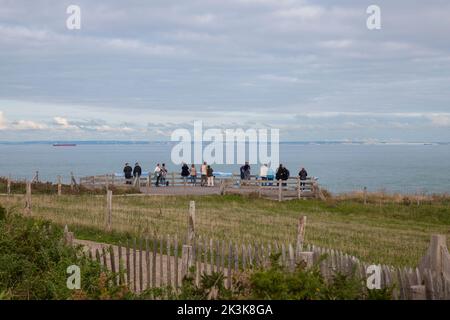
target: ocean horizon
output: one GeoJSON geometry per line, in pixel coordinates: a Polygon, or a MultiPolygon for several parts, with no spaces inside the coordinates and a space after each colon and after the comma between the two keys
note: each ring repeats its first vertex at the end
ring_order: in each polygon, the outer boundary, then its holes
{"type": "MultiPolygon", "coordinates": [[[[447,174],[450,170],[450,142],[417,142],[343,141],[282,141],[280,145],[280,162],[290,170],[291,176],[296,176],[301,167],[305,167],[310,177],[316,177],[322,187],[334,193],[341,193],[361,190],[365,187],[370,191],[396,192],[405,194],[418,193],[450,193],[450,178],[447,174]]],[[[68,183],[71,171],[77,177],[117,173],[121,173],[125,162],[132,164],[139,162],[145,171],[152,172],[157,163],[166,163],[169,171],[180,172],[180,166],[171,162],[171,148],[179,142],[165,141],[94,140],[77,141],[73,140],[49,140],[45,141],[0,141],[0,176],[11,176],[15,179],[32,179],[36,171],[39,171],[40,180],[54,182],[59,174],[68,183]],[[53,147],[55,143],[73,143],[76,147],[53,147]]],[[[213,164],[213,168],[217,171],[237,173],[241,164],[213,164]]],[[[252,166],[252,174],[259,173],[259,163],[252,166]]]]}

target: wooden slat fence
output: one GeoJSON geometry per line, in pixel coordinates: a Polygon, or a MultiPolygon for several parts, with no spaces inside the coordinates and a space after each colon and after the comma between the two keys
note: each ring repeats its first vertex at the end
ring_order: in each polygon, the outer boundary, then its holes
{"type": "MultiPolygon", "coordinates": [[[[196,237],[191,246],[185,242],[179,243],[176,237],[167,236],[161,237],[156,236],[152,238],[140,239],[134,239],[125,245],[113,246],[105,244],[101,245],[79,240],[74,241],[83,245],[89,250],[90,254],[109,270],[115,272],[120,270],[123,274],[116,280],[127,284],[131,290],[138,292],[155,287],[179,287],[184,276],[195,266],[192,276],[198,285],[202,274],[211,274],[215,272],[222,272],[225,278],[225,286],[230,289],[235,283],[236,276],[245,270],[265,269],[269,267],[271,262],[270,257],[278,254],[280,258],[278,263],[291,270],[300,264],[306,267],[311,267],[316,263],[325,279],[330,280],[338,273],[349,275],[356,274],[365,282],[367,278],[366,271],[369,265],[352,256],[339,251],[307,244],[299,248],[294,244],[277,242],[261,244],[251,243],[244,244],[196,237]]],[[[430,299],[435,300],[450,299],[450,280],[448,276],[448,269],[444,272],[420,266],[415,268],[380,265],[381,288],[394,287],[394,299],[406,300],[415,299],[430,299]]],[[[449,261],[448,250],[440,261],[449,261]]]]}

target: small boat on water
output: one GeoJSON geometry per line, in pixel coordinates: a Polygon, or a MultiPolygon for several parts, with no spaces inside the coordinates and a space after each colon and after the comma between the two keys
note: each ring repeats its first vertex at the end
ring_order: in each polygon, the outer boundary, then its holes
{"type": "Polygon", "coordinates": [[[54,143],[53,146],[56,147],[74,147],[78,145],[71,143],[70,143],[54,143]]]}

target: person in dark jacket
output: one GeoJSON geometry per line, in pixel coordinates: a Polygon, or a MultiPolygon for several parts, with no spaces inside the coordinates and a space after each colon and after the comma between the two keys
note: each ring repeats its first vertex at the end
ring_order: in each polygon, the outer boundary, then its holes
{"type": "Polygon", "coordinates": [[[132,175],[133,169],[127,162],[123,170],[125,179],[126,179],[126,184],[131,184],[130,178],[131,179],[132,179],[132,175]]]}
{"type": "MultiPolygon", "coordinates": [[[[280,164],[278,169],[276,173],[276,180],[280,180],[287,181],[289,177],[290,174],[288,169],[282,166],[284,165],[280,164]]],[[[283,186],[285,186],[288,184],[286,183],[282,183],[283,186]]]]}
{"type": "Polygon", "coordinates": [[[187,183],[187,178],[189,177],[190,173],[188,165],[185,163],[183,163],[182,166],[181,175],[185,183],[187,183]]]}
{"type": "Polygon", "coordinates": [[[164,186],[169,186],[169,182],[166,179],[168,172],[167,167],[166,169],[165,163],[163,163],[161,169],[161,176],[160,183],[164,186]]]}
{"type": "MultiPolygon", "coordinates": [[[[299,177],[301,181],[304,181],[307,180],[307,176],[308,176],[307,172],[304,167],[302,167],[299,173],[299,177]]],[[[301,182],[300,185],[300,186],[304,187],[306,184],[303,182],[301,182]]]]}
{"type": "Polygon", "coordinates": [[[133,175],[136,179],[136,177],[140,177],[142,174],[142,169],[140,165],[138,164],[140,163],[136,163],[134,168],[133,171],[133,175]]]}
{"type": "Polygon", "coordinates": [[[241,180],[244,180],[245,178],[245,167],[244,165],[240,167],[240,176],[241,180]]]}
{"type": "Polygon", "coordinates": [[[246,180],[250,180],[250,166],[248,162],[245,162],[245,165],[241,166],[240,169],[240,173],[241,183],[242,185],[246,185],[246,180]]]}
{"type": "Polygon", "coordinates": [[[210,187],[214,187],[214,175],[213,173],[214,171],[210,165],[208,165],[207,168],[207,186],[210,187]]]}
{"type": "Polygon", "coordinates": [[[246,162],[243,169],[244,169],[244,179],[246,180],[250,180],[251,172],[251,168],[249,164],[249,162],[246,162]]]}

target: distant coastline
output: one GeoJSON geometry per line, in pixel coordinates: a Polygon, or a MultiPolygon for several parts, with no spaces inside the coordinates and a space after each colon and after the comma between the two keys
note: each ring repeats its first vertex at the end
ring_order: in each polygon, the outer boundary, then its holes
{"type": "MultiPolygon", "coordinates": [[[[143,141],[121,140],[85,140],[51,141],[37,140],[35,141],[0,141],[0,145],[53,145],[58,144],[65,145],[67,144],[74,145],[140,145],[163,144],[165,145],[170,144],[176,144],[179,142],[168,141],[143,141]]],[[[310,145],[424,145],[428,146],[437,145],[450,145],[450,142],[418,141],[355,141],[328,141],[325,140],[321,141],[280,141],[280,144],[310,145]]]]}

